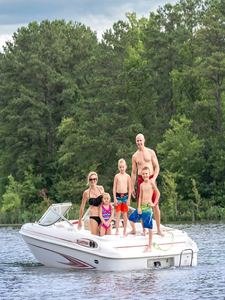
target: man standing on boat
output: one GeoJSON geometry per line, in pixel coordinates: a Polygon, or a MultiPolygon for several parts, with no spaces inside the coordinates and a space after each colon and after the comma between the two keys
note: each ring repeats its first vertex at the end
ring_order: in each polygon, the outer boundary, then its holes
{"type": "MultiPolygon", "coordinates": [[[[140,185],[143,181],[142,174],[142,169],[145,167],[149,167],[150,171],[150,175],[149,179],[151,179],[156,185],[156,179],[159,173],[159,167],[158,160],[155,153],[152,149],[148,148],[144,146],[145,140],[144,135],[139,133],[136,137],[136,142],[138,149],[133,155],[132,158],[132,162],[131,185],[131,190],[133,198],[136,198],[135,188],[136,176],[137,171],[138,171],[137,194],[137,204],[138,204],[140,192],[140,185]]],[[[160,212],[158,203],[157,203],[154,208],[154,214],[157,227],[157,234],[163,236],[165,235],[161,232],[160,225],[160,212]]],[[[155,201],[156,195],[153,193],[152,200],[153,204],[155,201]]],[[[131,234],[135,234],[132,229],[130,233],[131,234]]]]}

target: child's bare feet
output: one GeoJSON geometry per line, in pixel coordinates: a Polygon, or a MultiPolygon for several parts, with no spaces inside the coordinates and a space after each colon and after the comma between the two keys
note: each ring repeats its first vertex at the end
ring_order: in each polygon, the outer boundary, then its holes
{"type": "Polygon", "coordinates": [[[163,234],[161,230],[159,230],[158,229],[157,234],[162,236],[163,238],[164,236],[164,232],[163,234]]]}
{"type": "Polygon", "coordinates": [[[128,233],[126,232],[122,233],[125,235],[123,236],[128,236],[128,233]]]}
{"type": "Polygon", "coordinates": [[[151,247],[147,247],[145,251],[143,251],[143,253],[152,252],[152,248],[151,247]]]}
{"type": "Polygon", "coordinates": [[[145,236],[147,235],[147,233],[146,229],[144,229],[142,235],[145,236]]]}
{"type": "Polygon", "coordinates": [[[120,232],[116,231],[115,235],[119,235],[119,233],[120,232]]]}
{"type": "Polygon", "coordinates": [[[132,234],[135,235],[136,233],[136,231],[135,230],[131,230],[128,234],[132,234]]]}

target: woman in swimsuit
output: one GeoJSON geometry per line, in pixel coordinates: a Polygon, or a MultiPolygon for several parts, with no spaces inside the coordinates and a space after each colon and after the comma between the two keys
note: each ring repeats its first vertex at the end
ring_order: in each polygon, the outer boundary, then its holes
{"type": "Polygon", "coordinates": [[[92,234],[97,235],[98,235],[99,223],[100,225],[101,221],[99,215],[99,210],[100,206],[102,203],[102,199],[104,191],[104,188],[101,186],[97,186],[98,176],[96,172],[90,172],[87,177],[87,185],[89,185],[88,189],[84,191],[81,205],[80,210],[78,226],[79,231],[80,230],[82,226],[82,218],[85,206],[87,200],[89,201],[90,209],[90,216],[89,220],[90,230],[92,234]]]}

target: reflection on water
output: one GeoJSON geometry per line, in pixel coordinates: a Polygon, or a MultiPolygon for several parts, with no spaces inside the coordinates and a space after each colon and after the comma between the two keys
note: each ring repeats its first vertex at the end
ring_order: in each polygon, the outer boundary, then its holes
{"type": "Polygon", "coordinates": [[[218,223],[172,224],[168,225],[186,231],[189,235],[197,244],[199,249],[198,258],[198,265],[195,269],[190,267],[184,268],[174,268],[164,269],[158,268],[149,270],[122,272],[106,272],[83,270],[82,271],[51,268],[43,266],[37,262],[22,239],[19,234],[19,228],[0,228],[0,238],[1,242],[0,259],[0,300],[28,299],[30,300],[43,299],[47,300],[68,299],[96,299],[100,300],[107,299],[164,299],[188,299],[192,300],[199,299],[225,299],[225,294],[224,290],[225,282],[224,257],[225,241],[222,237],[225,230],[225,223],[220,222],[218,223]]]}

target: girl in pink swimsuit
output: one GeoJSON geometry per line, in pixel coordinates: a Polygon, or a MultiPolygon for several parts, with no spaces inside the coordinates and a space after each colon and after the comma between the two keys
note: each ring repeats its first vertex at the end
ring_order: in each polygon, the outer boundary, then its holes
{"type": "Polygon", "coordinates": [[[110,205],[111,201],[111,198],[109,194],[108,193],[104,193],[103,196],[103,200],[102,198],[103,205],[100,206],[100,213],[99,215],[101,220],[100,227],[100,236],[106,235],[110,235],[111,233],[111,224],[110,224],[113,218],[114,210],[114,208],[110,205]]]}

